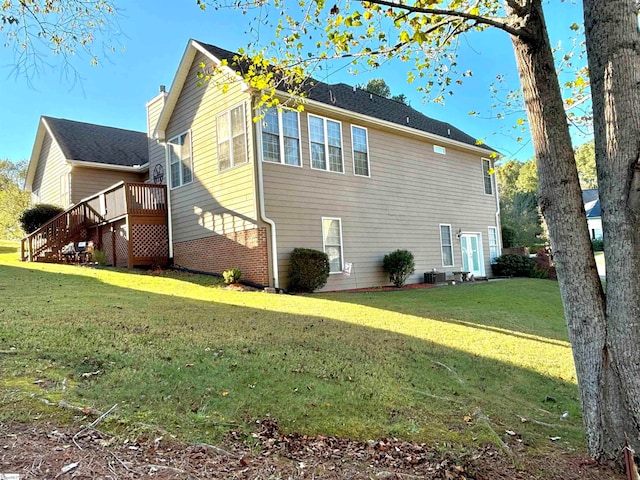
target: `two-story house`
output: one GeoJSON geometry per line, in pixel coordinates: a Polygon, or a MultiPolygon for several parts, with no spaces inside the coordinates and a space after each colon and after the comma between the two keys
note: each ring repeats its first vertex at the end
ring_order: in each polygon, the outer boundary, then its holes
{"type": "Polygon", "coordinates": [[[156,97],[159,112],[155,132],[157,140],[166,146],[166,156],[159,151],[149,157],[150,170],[165,164],[170,192],[171,255],[175,264],[197,270],[218,272],[231,267],[241,268],[247,278],[262,284],[286,287],[289,255],[295,246],[324,250],[330,257],[331,275],[325,289],[341,289],[388,284],[388,278],[382,270],[382,257],[397,248],[409,249],[416,258],[416,273],[409,281],[421,281],[423,272],[465,270],[479,277],[490,274],[490,262],[500,251],[498,200],[492,171],[494,151],[453,126],[427,117],[409,106],[342,84],[331,85],[317,81],[307,88],[303,112],[287,108],[266,110],[261,121],[253,122],[260,93],[240,81],[235,81],[234,53],[192,39],[187,46],[169,93],[156,97]],[[201,84],[202,64],[212,80],[201,84]],[[346,263],[351,264],[351,275],[342,274],[346,263]]]}
{"type": "MultiPolygon", "coordinates": [[[[424,272],[468,271],[477,277],[490,276],[490,263],[501,251],[498,200],[493,172],[494,151],[452,125],[429,118],[409,106],[347,85],[310,82],[305,88],[304,111],[289,108],[257,110],[263,92],[251,88],[237,77],[233,53],[192,39],[188,44],[168,93],[163,90],[147,104],[150,137],[148,159],[149,181],[167,183],[169,254],[175,265],[195,270],[219,273],[228,268],[241,268],[244,278],[260,284],[286,288],[289,256],[295,246],[323,250],[330,256],[331,274],[325,290],[336,290],[389,284],[381,265],[384,255],[398,248],[410,250],[415,256],[416,272],[409,282],[420,282],[424,272]],[[212,79],[202,83],[202,71],[212,79]]],[[[284,103],[288,94],[277,92],[284,103]]]]}

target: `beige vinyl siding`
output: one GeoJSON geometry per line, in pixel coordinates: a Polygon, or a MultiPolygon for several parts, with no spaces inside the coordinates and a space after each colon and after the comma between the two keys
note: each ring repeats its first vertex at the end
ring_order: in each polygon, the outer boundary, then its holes
{"type": "Polygon", "coordinates": [[[47,203],[61,206],[66,208],[68,204],[62,205],[60,199],[60,176],[69,172],[69,167],[62,152],[47,131],[44,138],[32,184],[32,191],[39,191],[40,203],[47,203]]]}
{"type": "Polygon", "coordinates": [[[107,169],[82,167],[77,165],[73,167],[71,174],[71,200],[74,204],[121,181],[130,182],[141,182],[146,175],[132,172],[105,170],[107,169]]]}
{"type": "Polygon", "coordinates": [[[197,74],[200,62],[210,65],[211,61],[199,52],[195,58],[173,112],[166,131],[166,138],[170,139],[190,129],[192,136],[193,182],[171,190],[173,238],[174,243],[202,238],[217,233],[230,233],[258,226],[255,196],[252,138],[253,132],[250,95],[242,91],[237,81],[230,83],[228,91],[223,95],[221,88],[223,81],[217,73],[211,81],[198,88],[197,74]],[[238,105],[244,105],[247,130],[248,163],[221,172],[218,170],[216,116],[238,105]]]}
{"type": "Polygon", "coordinates": [[[432,143],[381,129],[373,124],[367,125],[369,138],[370,178],[354,176],[351,142],[351,125],[347,118],[341,118],[345,169],[345,175],[310,169],[307,117],[301,114],[303,169],[264,162],[266,214],[276,222],[278,235],[278,255],[282,282],[285,286],[289,254],[294,247],[322,248],[322,217],[340,218],[342,223],[344,261],[353,263],[352,276],[331,275],[325,290],[342,289],[389,284],[388,277],[381,268],[384,255],[398,248],[410,250],[415,256],[416,272],[408,282],[422,282],[424,272],[433,270],[452,272],[461,269],[461,247],[456,235],[458,230],[481,233],[486,275],[491,275],[487,227],[496,225],[494,196],[485,195],[480,154],[469,153],[448,145],[446,155],[434,153],[432,143]],[[452,225],[454,267],[442,268],[439,223],[452,225]]]}
{"type": "Polygon", "coordinates": [[[151,183],[156,183],[153,178],[155,165],[160,165],[164,173],[162,184],[166,184],[167,175],[165,161],[165,147],[153,137],[153,133],[156,127],[159,116],[165,103],[166,95],[162,94],[154,98],[147,106],[147,125],[148,147],[149,162],[148,181],[151,183]]]}

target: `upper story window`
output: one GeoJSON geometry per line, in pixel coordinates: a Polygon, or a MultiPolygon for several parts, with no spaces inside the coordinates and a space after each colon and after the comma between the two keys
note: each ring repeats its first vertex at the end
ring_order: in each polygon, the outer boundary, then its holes
{"type": "Polygon", "coordinates": [[[217,119],[218,162],[219,170],[225,170],[244,163],[248,161],[246,126],[244,105],[240,105],[216,117],[217,119]]]}
{"type": "Polygon", "coordinates": [[[354,175],[370,177],[368,145],[368,134],[366,128],[355,126],[351,127],[353,151],[354,171],[354,175]]]}
{"type": "Polygon", "coordinates": [[[331,120],[313,115],[308,115],[311,158],[311,167],[314,169],[326,170],[334,172],[344,173],[341,127],[341,122],[331,120]]]}
{"type": "Polygon", "coordinates": [[[489,195],[493,195],[493,181],[492,168],[491,161],[487,159],[482,159],[483,176],[484,184],[484,190],[485,194],[489,195]]]}
{"type": "Polygon", "coordinates": [[[170,139],[168,143],[169,148],[170,162],[171,188],[175,188],[193,182],[193,164],[191,138],[191,132],[188,131],[170,139]]]}
{"type": "Polygon", "coordinates": [[[290,110],[272,108],[267,110],[262,121],[262,145],[263,161],[297,166],[301,166],[299,116],[298,112],[290,110]]]}
{"type": "Polygon", "coordinates": [[[449,267],[454,266],[453,251],[453,247],[451,229],[451,225],[441,224],[440,227],[441,251],[442,255],[442,263],[443,267],[449,267]]]}

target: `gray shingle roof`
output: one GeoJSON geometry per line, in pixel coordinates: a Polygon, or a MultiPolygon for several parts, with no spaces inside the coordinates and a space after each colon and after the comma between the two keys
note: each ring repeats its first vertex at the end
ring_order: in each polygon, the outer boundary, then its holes
{"type": "Polygon", "coordinates": [[[146,133],[50,117],[44,117],[64,155],[67,159],[120,166],[136,166],[148,163],[148,142],[146,133]]]}
{"type": "Polygon", "coordinates": [[[598,189],[588,189],[582,191],[583,201],[586,213],[587,218],[597,218],[601,217],[601,209],[598,189]]]}
{"type": "MultiPolygon", "coordinates": [[[[315,80],[309,80],[306,84],[304,89],[310,99],[326,104],[361,114],[446,138],[470,145],[477,146],[475,138],[448,123],[433,119],[405,104],[370,93],[343,83],[329,84],[315,80]]],[[[197,41],[201,46],[218,59],[226,59],[230,67],[240,72],[245,71],[247,63],[242,61],[236,62],[232,59],[238,54],[212,45],[197,41]]],[[[496,151],[487,145],[478,145],[490,152],[496,151]]]]}

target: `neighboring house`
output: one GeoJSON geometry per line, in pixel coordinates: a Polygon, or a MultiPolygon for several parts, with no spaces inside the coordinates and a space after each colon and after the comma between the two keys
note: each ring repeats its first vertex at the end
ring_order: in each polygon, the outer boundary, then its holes
{"type": "Polygon", "coordinates": [[[146,180],[148,173],[148,141],[145,133],[43,116],[40,120],[35,142],[26,176],[25,189],[31,192],[33,203],[48,203],[67,208],[83,199],[120,181],[138,182],[146,180]]]}
{"type": "Polygon", "coordinates": [[[601,240],[603,237],[601,217],[601,209],[598,191],[598,189],[588,189],[582,191],[583,201],[586,214],[589,232],[592,240],[596,239],[601,240]]]}
{"type": "MultiPolygon", "coordinates": [[[[416,272],[408,282],[422,282],[424,272],[470,271],[476,277],[491,276],[490,263],[501,251],[498,201],[493,168],[494,150],[449,124],[431,119],[408,106],[347,85],[309,81],[305,86],[304,112],[286,108],[258,112],[256,107],[263,92],[249,87],[236,75],[233,53],[192,39],[188,44],[169,92],[163,90],[147,104],[149,140],[149,181],[168,185],[168,251],[174,265],[194,270],[218,273],[230,268],[241,268],[245,280],[286,289],[290,254],[295,246],[324,250],[330,257],[331,273],[325,291],[389,284],[388,276],[381,267],[384,255],[399,248],[411,250],[416,260],[416,272]],[[254,123],[253,118],[262,113],[265,117],[254,123]],[[202,76],[212,79],[202,84],[202,76]]],[[[289,99],[285,93],[277,93],[283,103],[289,99]]]]}

